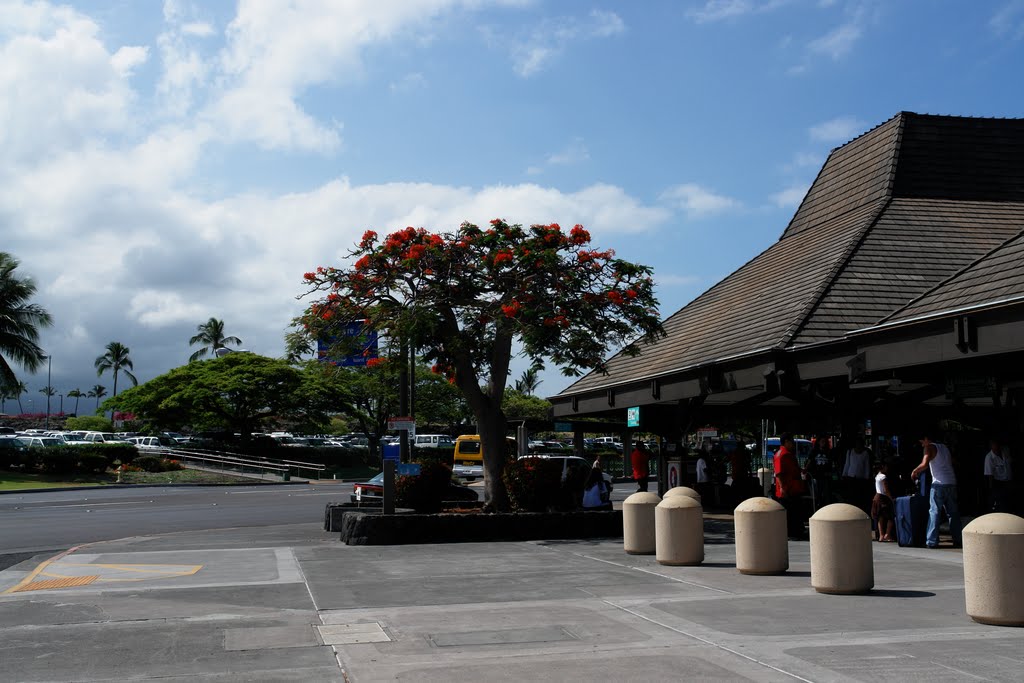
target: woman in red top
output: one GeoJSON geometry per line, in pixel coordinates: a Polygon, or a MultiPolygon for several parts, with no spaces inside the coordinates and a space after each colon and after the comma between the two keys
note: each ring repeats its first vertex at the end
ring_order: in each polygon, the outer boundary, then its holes
{"type": "Polygon", "coordinates": [[[645,446],[642,442],[638,442],[631,454],[631,462],[633,470],[633,477],[638,486],[638,492],[642,491],[644,492],[648,491],[649,463],[648,464],[649,457],[645,446]]]}
{"type": "Polygon", "coordinates": [[[802,497],[804,493],[804,485],[798,461],[795,454],[795,443],[791,435],[787,433],[780,437],[780,447],[774,457],[774,470],[776,483],[775,496],[786,509],[787,513],[787,528],[790,539],[797,540],[805,537],[802,509],[802,497]]]}

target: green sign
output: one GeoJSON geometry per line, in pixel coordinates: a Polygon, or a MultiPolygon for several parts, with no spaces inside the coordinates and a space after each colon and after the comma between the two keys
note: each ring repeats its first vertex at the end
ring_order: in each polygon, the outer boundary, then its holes
{"type": "Polygon", "coordinates": [[[627,427],[640,427],[640,406],[632,407],[627,408],[627,427]]]}
{"type": "Polygon", "coordinates": [[[555,432],[568,432],[573,431],[571,423],[563,422],[555,422],[553,426],[555,432]]]}

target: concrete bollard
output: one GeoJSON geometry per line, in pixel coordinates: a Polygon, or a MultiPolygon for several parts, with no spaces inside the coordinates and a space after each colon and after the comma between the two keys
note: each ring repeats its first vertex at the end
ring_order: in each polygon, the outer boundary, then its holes
{"type": "Polygon", "coordinates": [[[817,592],[835,594],[852,594],[869,592],[874,586],[873,556],[870,518],[860,508],[844,503],[837,503],[820,508],[810,519],[811,584],[817,592]]]}
{"type": "Polygon", "coordinates": [[[703,510],[699,502],[688,495],[677,495],[663,500],[655,509],[656,547],[656,558],[659,563],[665,565],[698,565],[704,560],[703,510]]]}
{"type": "Polygon", "coordinates": [[[764,496],[770,496],[772,487],[774,483],[774,471],[770,468],[762,468],[757,469],[757,477],[764,496]]]}
{"type": "Polygon", "coordinates": [[[963,558],[966,604],[966,613],[975,621],[986,624],[1016,626],[1024,626],[1024,593],[1021,589],[1021,578],[1024,573],[1024,519],[1015,515],[1004,513],[991,513],[975,519],[963,529],[963,558]]]}
{"type": "Polygon", "coordinates": [[[657,494],[646,492],[639,492],[631,495],[623,502],[623,524],[624,546],[625,552],[629,554],[654,554],[656,550],[655,521],[655,508],[661,500],[657,494]]]}
{"type": "Polygon", "coordinates": [[[701,496],[695,489],[684,486],[677,486],[667,491],[664,495],[664,499],[676,496],[687,496],[701,502],[701,496]]]}
{"type": "Polygon", "coordinates": [[[754,497],[744,501],[734,509],[736,568],[742,574],[764,575],[785,573],[789,567],[787,524],[787,514],[785,508],[777,501],[764,497],[754,497]]]}

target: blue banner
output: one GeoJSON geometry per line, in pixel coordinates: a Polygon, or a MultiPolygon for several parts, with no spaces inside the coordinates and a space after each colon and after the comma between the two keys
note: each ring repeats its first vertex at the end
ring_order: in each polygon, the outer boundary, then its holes
{"type": "Polygon", "coordinates": [[[354,321],[346,325],[343,336],[347,341],[338,336],[328,337],[319,339],[317,343],[317,357],[319,361],[331,363],[337,366],[348,367],[361,367],[366,365],[369,359],[378,357],[378,337],[377,332],[365,326],[364,321],[354,321]],[[356,348],[351,355],[341,356],[332,356],[332,349],[336,346],[343,348],[356,348]]]}

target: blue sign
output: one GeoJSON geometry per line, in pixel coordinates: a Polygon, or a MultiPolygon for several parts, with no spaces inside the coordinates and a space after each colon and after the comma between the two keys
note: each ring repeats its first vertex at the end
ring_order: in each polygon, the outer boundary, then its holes
{"type": "Polygon", "coordinates": [[[388,444],[383,446],[383,460],[392,460],[398,463],[400,459],[400,446],[397,442],[393,444],[388,444]]]}
{"type": "Polygon", "coordinates": [[[366,327],[363,321],[354,321],[346,325],[342,336],[350,339],[346,342],[342,342],[337,336],[319,339],[317,343],[317,357],[319,361],[332,363],[337,366],[348,367],[364,367],[369,359],[378,357],[378,337],[377,332],[366,327]],[[343,348],[350,348],[354,345],[356,350],[351,355],[336,357],[331,355],[333,347],[338,346],[340,341],[343,348]]]}
{"type": "Polygon", "coordinates": [[[640,406],[636,407],[631,407],[627,408],[627,427],[640,427],[640,406]]]}
{"type": "Polygon", "coordinates": [[[421,465],[417,463],[398,463],[396,474],[400,476],[417,476],[421,474],[421,465]]]}

